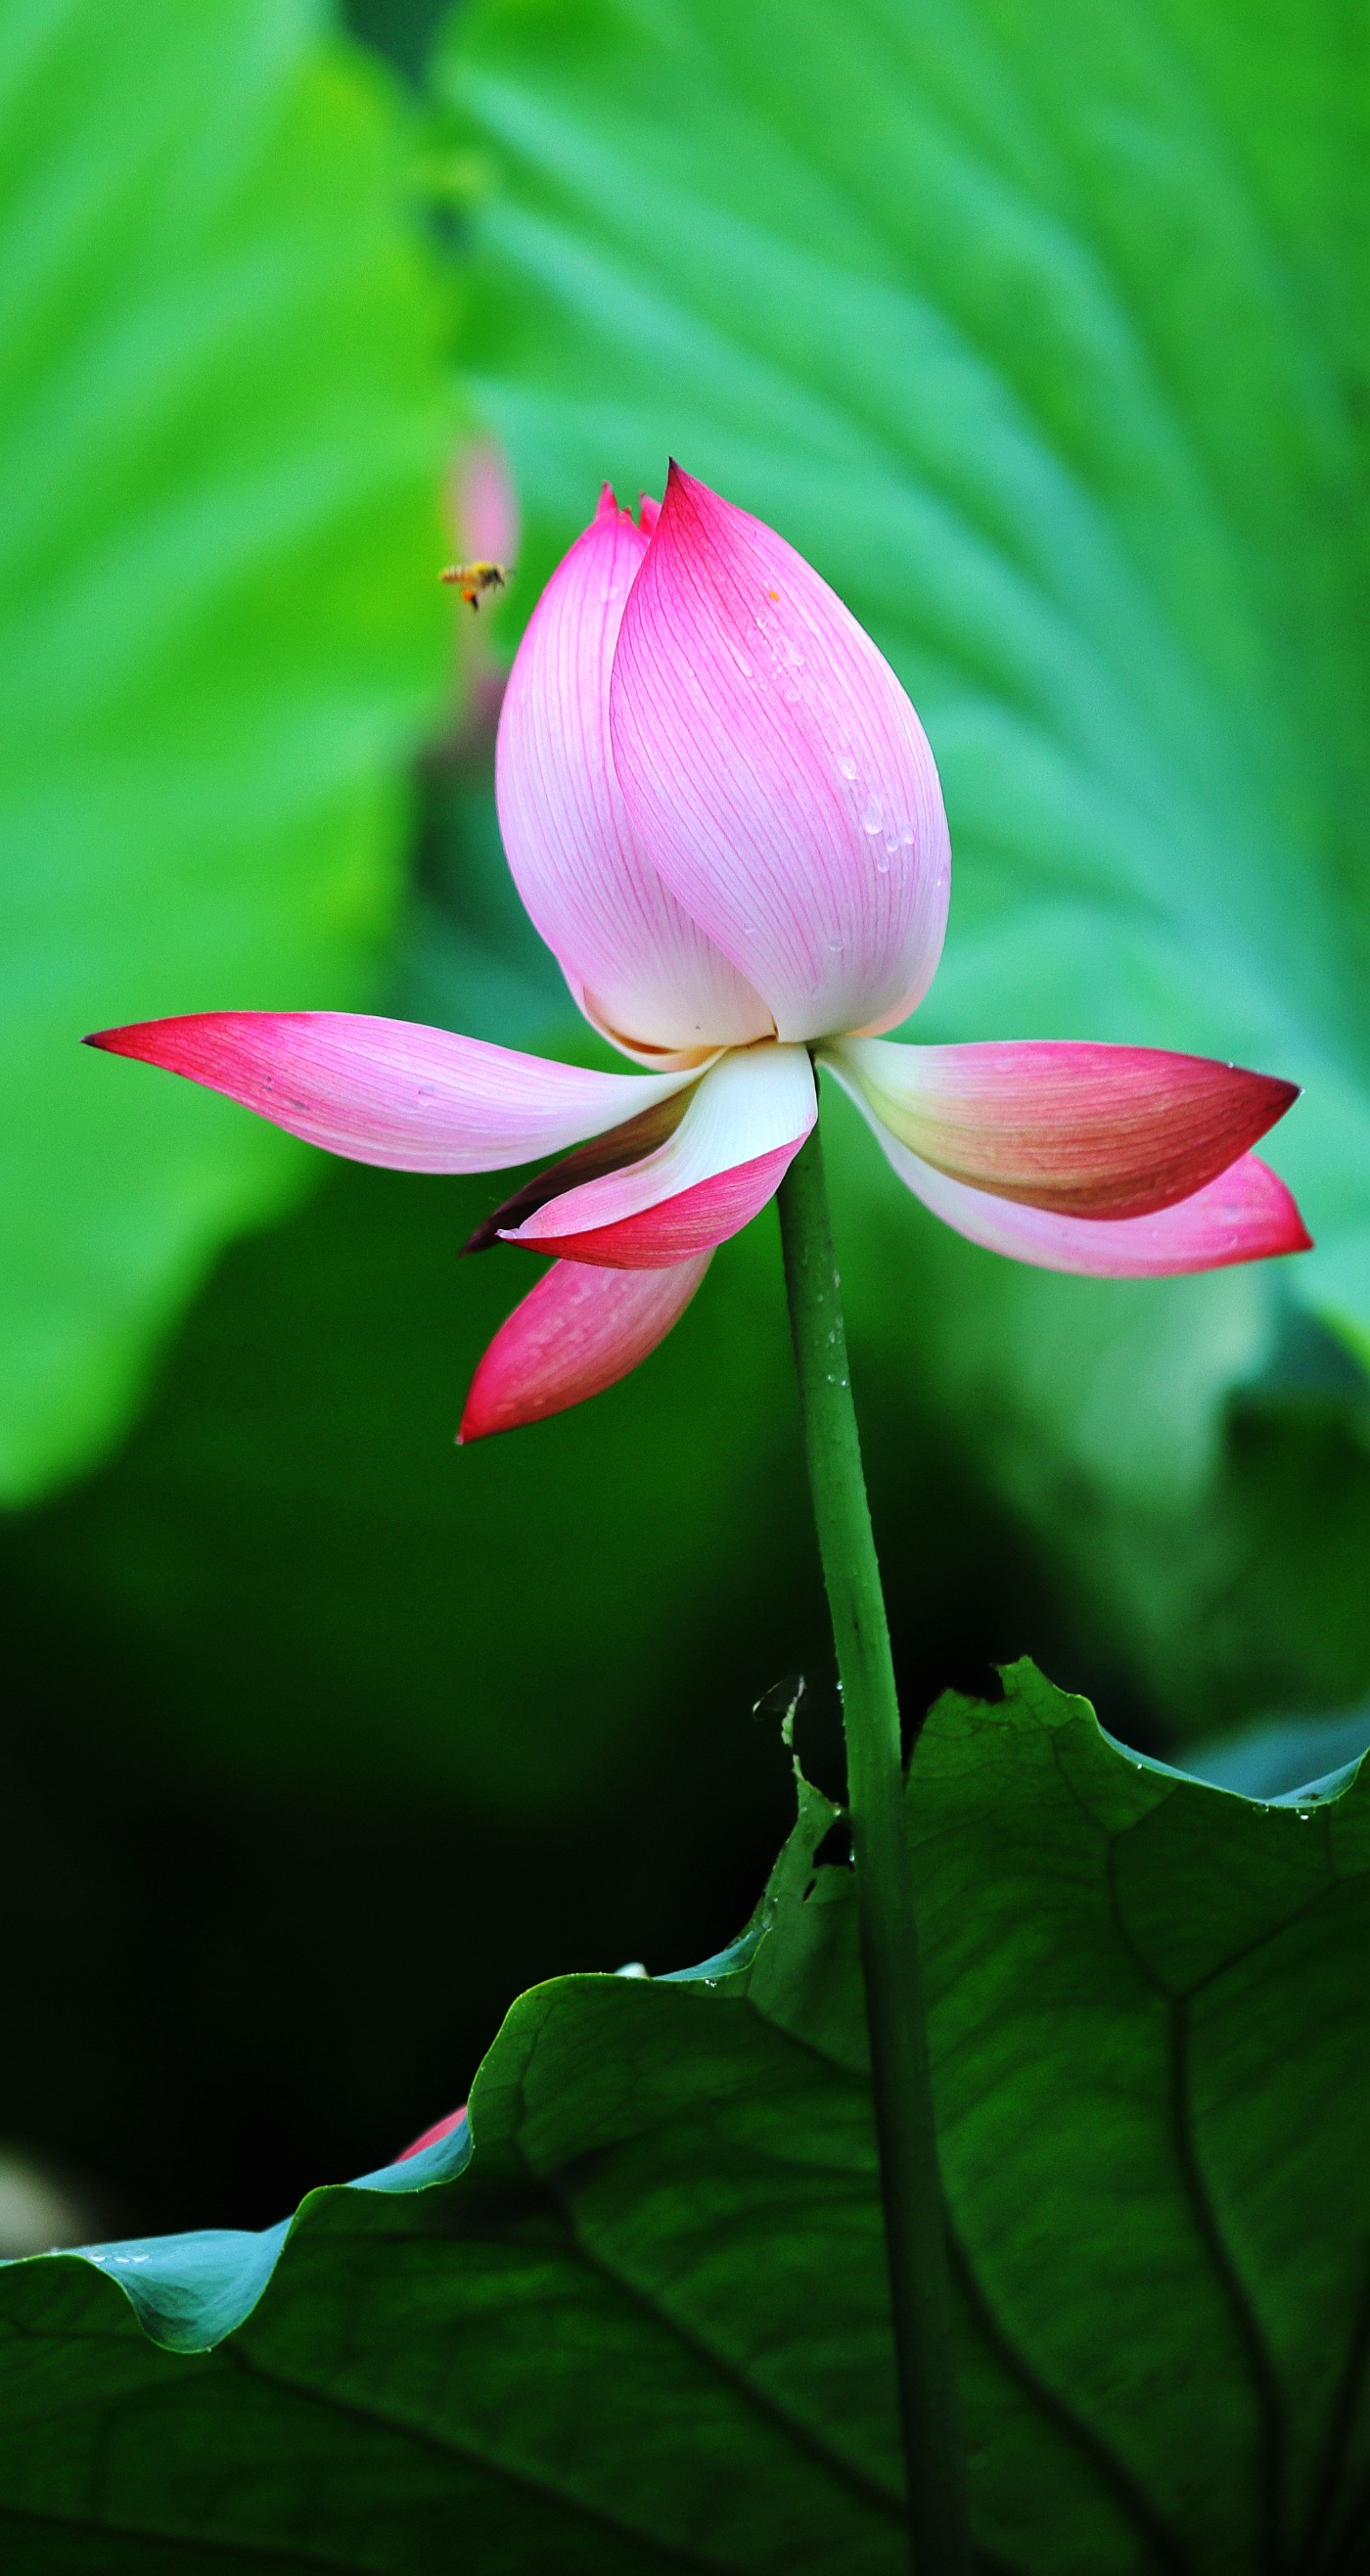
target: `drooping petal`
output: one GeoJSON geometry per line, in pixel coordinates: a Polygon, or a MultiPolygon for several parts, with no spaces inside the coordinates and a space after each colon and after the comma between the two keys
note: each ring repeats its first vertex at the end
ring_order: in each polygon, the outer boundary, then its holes
{"type": "Polygon", "coordinates": [[[614,663],[609,712],[615,768],[642,845],[681,902],[763,995],[782,1039],[801,1041],[849,1029],[885,1029],[906,1015],[926,989],[941,953],[949,894],[949,841],[932,751],[909,699],[881,654],[835,594],[782,538],[673,466],[658,524],[625,608],[614,663]]]}
{"type": "Polygon", "coordinates": [[[1209,1270],[1312,1248],[1310,1240],[1288,1187],[1258,1157],[1248,1154],[1192,1196],[1153,1214],[1117,1220],[1063,1216],[973,1190],[924,1165],[896,1144],[891,1160],[930,1209],[971,1240],[1021,1262],[1058,1271],[1103,1277],[1154,1277],[1209,1270]]]}
{"type": "Polygon", "coordinates": [[[1279,1119],[1299,1095],[1294,1084],[1194,1055],[1118,1045],[1035,1042],[923,1046],[860,1038],[840,1040],[827,1052],[853,1075],[877,1117],[920,1159],[973,1188],[1061,1214],[1123,1220],[1177,1204],[1225,1171],[1279,1119]]]}
{"type": "Polygon", "coordinates": [[[629,1165],[567,1190],[538,1207],[507,1240],[562,1253],[578,1261],[636,1268],[670,1265],[712,1246],[740,1230],[770,1198],[814,1123],[817,1107],[812,1069],[806,1050],[771,1045],[726,1055],[698,1081],[680,1123],[662,1147],[629,1165]]]}
{"type": "Polygon", "coordinates": [[[739,972],[680,905],[644,854],[632,828],[610,756],[608,716],[610,674],[623,608],[649,539],[605,489],[597,515],[552,576],[530,620],[505,690],[497,744],[496,781],[500,823],[509,864],[530,917],[561,963],[576,999],[596,1023],[640,1053],[694,1056],[722,1044],[746,1043],[771,1033],[771,1016],[739,972]]]}
{"type": "Polygon", "coordinates": [[[157,1065],[229,1096],[297,1136],[347,1158],[402,1170],[456,1173],[504,1168],[552,1153],[633,1118],[697,1079],[693,1072],[616,1076],[526,1055],[440,1029],[380,1017],[330,1012],[224,1012],[167,1019],[101,1032],[86,1043],[157,1065]]]}
{"type": "Polygon", "coordinates": [[[464,1444],[546,1418],[602,1392],[636,1367],[666,1336],[700,1286],[711,1256],[706,1252],[669,1269],[606,1269],[561,1259],[547,1271],[495,1335],[475,1372],[458,1438],[464,1444]]]}
{"type": "Polygon", "coordinates": [[[1150,1214],[1118,1219],[1064,1215],[971,1188],[918,1158],[882,1124],[849,1074],[836,1063],[831,1067],[870,1125],[895,1173],[934,1214],[979,1246],[1035,1267],[1094,1277],[1157,1277],[1209,1270],[1312,1248],[1296,1204],[1284,1182],[1256,1157],[1248,1153],[1190,1197],[1150,1214]]]}
{"type": "Polygon", "coordinates": [[[478,1224],[462,1247],[463,1254],[487,1251],[515,1232],[543,1205],[582,1182],[628,1166],[652,1153],[673,1133],[687,1109],[689,1095],[683,1089],[670,1098],[659,1100],[638,1116],[606,1132],[529,1178],[478,1224]]]}

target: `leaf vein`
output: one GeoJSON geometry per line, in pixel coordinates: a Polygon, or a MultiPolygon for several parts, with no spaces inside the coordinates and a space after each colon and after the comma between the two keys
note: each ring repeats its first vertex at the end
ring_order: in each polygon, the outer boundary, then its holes
{"type": "Polygon", "coordinates": [[[310,2403],[405,2440],[444,2459],[458,2461],[479,2474],[514,2487],[542,2503],[553,2505],[618,2538],[655,2553],[662,2563],[695,2571],[695,2576],[747,2576],[747,2570],[724,2559],[641,2530],[622,2517],[518,2463],[500,2458],[454,2436],[388,2413],[380,2407],[269,2366],[235,2342],[222,2347],[225,2357],[244,2373],[310,2403]]]}
{"type": "Polygon", "coordinates": [[[1173,2134],[1181,2176],[1204,2248],[1222,2291],[1244,2355],[1256,2404],[1254,2486],[1262,2506],[1259,2538],[1265,2576],[1277,2576],[1283,2564],[1286,2439],[1284,2400],[1274,2362],[1258,2315],[1224,2234],[1202,2170],[1194,2112],[1191,2076],[1190,2023],[1187,1999],[1174,1998],[1171,2008],[1170,2088],[1173,2134]]]}
{"type": "MultiPolygon", "coordinates": [[[[691,2355],[716,2373],[744,2401],[810,2457],[816,2457],[842,2483],[873,2507],[903,2523],[906,2502],[900,2491],[866,2472],[836,2448],[817,2424],[791,2414],[781,2402],[747,2377],[744,2368],[684,2321],[661,2298],[586,2242],[572,2207],[559,2188],[553,2187],[579,2258],[601,2278],[678,2341],[691,2355]]],[[[891,2414],[893,2430],[893,2358],[891,2350],[891,2414]]]]}
{"type": "Polygon", "coordinates": [[[1154,2563],[1172,2576],[1200,2576],[1198,2570],[1178,2536],[1154,2506],[1137,2478],[1100,2431],[1045,2379],[1007,2331],[991,2303],[955,2226],[949,2226],[948,2239],[954,2277],[993,2353],[1032,2405],[1040,2410],[1091,2465],[1099,2479],[1148,2548],[1154,2563]]]}

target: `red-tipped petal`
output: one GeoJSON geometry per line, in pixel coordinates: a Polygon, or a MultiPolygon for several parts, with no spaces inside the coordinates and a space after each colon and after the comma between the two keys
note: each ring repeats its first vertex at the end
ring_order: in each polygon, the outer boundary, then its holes
{"type": "MultiPolygon", "coordinates": [[[[740,1231],[773,1197],[802,1141],[802,1137],[660,1201],[641,1213],[600,1227],[562,1233],[546,1240],[545,1246],[572,1260],[614,1268],[653,1269],[671,1266],[702,1250],[710,1250],[740,1231]]],[[[521,1234],[507,1239],[525,1240],[521,1234]]]]}
{"type": "Polygon", "coordinates": [[[1177,1205],[1226,1171],[1283,1115],[1298,1095],[1296,1085],[1203,1057],[1121,1045],[1038,1042],[922,1046],[859,1038],[839,1040],[830,1053],[854,1078],[877,1117],[921,1161],[979,1191],[1069,1216],[1125,1220],[1177,1205]]]}
{"type": "Polygon", "coordinates": [[[980,1247],[1035,1267],[1086,1276],[1124,1278],[1159,1277],[1206,1271],[1312,1248],[1292,1193],[1255,1155],[1246,1155],[1212,1183],[1178,1204],[1145,1216],[1116,1220],[1065,1216],[975,1190],[920,1161],[871,1120],[893,1169],[930,1211],[980,1247]]]}
{"type": "Polygon", "coordinates": [[[597,1137],[529,1178],[478,1224],[462,1248],[465,1255],[491,1249],[504,1238],[515,1236],[520,1228],[544,1203],[589,1180],[631,1164],[655,1150],[674,1130],[688,1106],[687,1094],[657,1102],[640,1116],[597,1137]]]}
{"type": "Polygon", "coordinates": [[[579,1005],[608,1033],[641,1049],[682,1055],[758,1038],[771,1031],[770,1015],[738,970],[685,911],[651,864],[631,824],[609,751],[609,694],[611,667],[623,609],[649,540],[606,487],[595,518],[567,554],[542,593],[517,654],[503,700],[497,746],[496,782],[501,828],[509,864],[529,914],[561,963],[579,1005]]]}
{"type": "Polygon", "coordinates": [[[671,1265],[736,1233],[768,1201],[813,1124],[817,1105],[808,1051],[771,1045],[726,1055],[699,1080],[680,1123],[664,1144],[637,1161],[549,1198],[508,1239],[577,1259],[633,1268],[671,1265]]]}
{"type": "Polygon", "coordinates": [[[226,1012],[161,1020],[98,1033],[86,1043],[171,1070],[226,1095],[313,1144],[351,1159],[404,1170],[457,1173],[504,1168],[559,1151],[636,1117],[694,1080],[689,1071],[651,1076],[605,1074],[526,1055],[443,1030],[378,1017],[328,1012],[274,1013],[226,1012]]]}
{"type": "Polygon", "coordinates": [[[707,1253],[670,1268],[610,1269],[561,1260],[548,1270],[496,1334],[475,1371],[458,1438],[464,1444],[541,1420],[587,1400],[626,1376],[661,1343],[695,1294],[712,1257],[707,1253]]]}
{"type": "Polygon", "coordinates": [[[766,1000],[781,1039],[802,1041],[853,1028],[887,1028],[906,1015],[927,988],[941,952],[949,892],[949,844],[937,769],[913,706],[876,646],[821,577],[778,534],[673,466],[657,526],[623,611],[609,695],[614,764],[639,842],[679,901],[766,1000]]]}

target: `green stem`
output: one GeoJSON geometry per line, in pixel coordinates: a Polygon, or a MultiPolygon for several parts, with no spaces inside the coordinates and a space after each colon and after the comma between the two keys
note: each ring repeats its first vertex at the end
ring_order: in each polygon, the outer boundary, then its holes
{"type": "Polygon", "coordinates": [[[843,1697],[852,1837],[913,2560],[917,2576],[967,2576],[973,2562],[965,2506],[951,2327],[948,2264],[905,1815],[900,1721],[886,1615],[863,1473],[817,1125],[779,1188],[779,1208],[809,1476],[843,1697]]]}

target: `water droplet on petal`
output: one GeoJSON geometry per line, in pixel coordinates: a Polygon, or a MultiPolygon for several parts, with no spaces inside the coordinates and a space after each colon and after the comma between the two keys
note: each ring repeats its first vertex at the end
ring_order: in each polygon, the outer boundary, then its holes
{"type": "Polygon", "coordinates": [[[731,647],[735,662],[739,671],[744,678],[750,678],[752,674],[752,665],[737,647],[731,647]]]}
{"type": "Polygon", "coordinates": [[[857,766],[855,761],[849,754],[845,754],[839,758],[838,767],[840,774],[849,781],[855,781],[857,774],[857,766]]]}
{"type": "Polygon", "coordinates": [[[880,830],[883,819],[883,807],[881,799],[873,793],[869,795],[861,816],[862,829],[869,835],[874,835],[880,830]]]}

